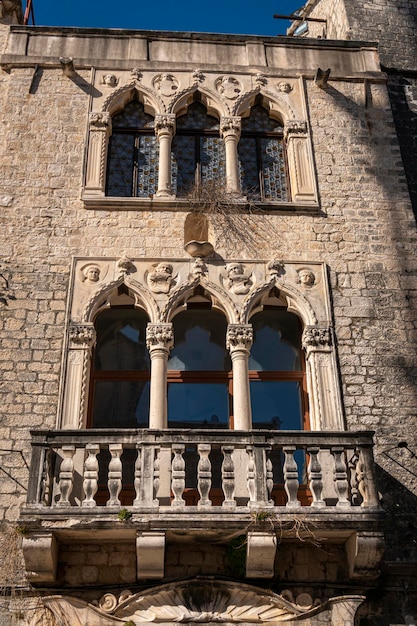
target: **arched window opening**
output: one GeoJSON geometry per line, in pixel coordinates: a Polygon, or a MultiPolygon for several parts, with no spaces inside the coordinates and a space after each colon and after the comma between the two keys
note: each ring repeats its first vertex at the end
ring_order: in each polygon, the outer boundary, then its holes
{"type": "Polygon", "coordinates": [[[261,104],[257,103],[252,108],[249,117],[242,119],[242,126],[241,135],[238,146],[239,170],[242,191],[250,195],[259,196],[262,200],[289,201],[288,184],[285,163],[285,152],[283,138],[283,127],[278,121],[269,117],[268,113],[261,104]]]}
{"type": "Polygon", "coordinates": [[[254,338],[249,360],[249,371],[252,411],[252,423],[254,429],[261,428],[277,430],[298,430],[308,427],[307,399],[305,385],[305,371],[301,343],[301,325],[298,316],[280,307],[264,306],[262,311],[255,313],[250,320],[253,326],[254,338]]]}
{"type": "Polygon", "coordinates": [[[211,309],[210,304],[189,302],[186,310],[179,313],[173,318],[174,344],[168,363],[168,427],[173,428],[229,428],[231,386],[231,363],[229,354],[225,347],[227,324],[225,317],[219,312],[211,309]]]}
{"type": "Polygon", "coordinates": [[[89,411],[89,425],[94,428],[142,428],[148,426],[149,404],[149,388],[150,372],[149,355],[146,345],[146,326],[149,320],[147,315],[142,309],[136,309],[131,306],[117,306],[104,311],[97,316],[95,324],[97,336],[97,341],[92,360],[91,377],[91,389],[89,411]]]}
{"type": "Polygon", "coordinates": [[[146,113],[143,106],[136,98],[126,105],[122,111],[114,116],[112,122],[112,135],[110,139],[108,157],[107,195],[119,197],[150,197],[157,191],[158,183],[158,145],[154,129],[154,118],[146,113]]]}
{"type": "Polygon", "coordinates": [[[224,143],[219,134],[219,120],[207,114],[205,107],[199,102],[194,102],[188,108],[187,112],[177,119],[176,133],[172,143],[172,183],[173,191],[178,196],[185,196],[194,187],[208,181],[225,180],[225,154],[224,143]]]}

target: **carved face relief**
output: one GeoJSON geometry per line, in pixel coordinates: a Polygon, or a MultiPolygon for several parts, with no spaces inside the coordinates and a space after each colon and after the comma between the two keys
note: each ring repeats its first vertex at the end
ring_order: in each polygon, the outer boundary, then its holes
{"type": "Polygon", "coordinates": [[[114,74],[108,73],[103,76],[103,81],[102,79],[103,84],[107,86],[112,88],[116,87],[118,83],[118,79],[117,78],[114,74]]]}
{"type": "Polygon", "coordinates": [[[251,279],[251,275],[246,275],[244,267],[241,263],[231,263],[226,266],[227,275],[223,281],[227,289],[236,295],[245,295],[249,292],[251,287],[253,283],[251,279]]]}
{"type": "Polygon", "coordinates": [[[237,79],[232,76],[224,76],[216,81],[216,87],[219,92],[223,97],[227,99],[234,100],[239,96],[242,90],[242,85],[237,79]]]}
{"type": "Polygon", "coordinates": [[[171,97],[175,94],[178,89],[179,84],[177,79],[171,74],[163,73],[156,76],[153,80],[153,84],[156,90],[159,91],[162,96],[167,97],[171,97]]]}
{"type": "Polygon", "coordinates": [[[86,284],[92,284],[97,283],[100,279],[100,273],[101,271],[99,266],[93,264],[89,264],[82,268],[82,273],[83,279],[86,284]]]}
{"type": "Polygon", "coordinates": [[[148,274],[147,279],[148,284],[151,291],[155,293],[168,293],[175,282],[173,275],[173,266],[168,263],[162,262],[153,267],[156,268],[148,274]]]}
{"type": "Polygon", "coordinates": [[[289,83],[283,81],[279,83],[278,84],[278,90],[281,92],[286,93],[290,93],[293,89],[292,85],[289,83]]]}
{"type": "Polygon", "coordinates": [[[301,285],[311,287],[315,282],[315,277],[314,273],[310,270],[305,268],[301,268],[303,269],[298,270],[298,281],[301,285]]]}

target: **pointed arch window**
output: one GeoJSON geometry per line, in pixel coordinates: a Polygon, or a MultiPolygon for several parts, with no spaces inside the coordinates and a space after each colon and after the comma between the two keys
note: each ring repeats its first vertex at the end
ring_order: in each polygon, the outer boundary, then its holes
{"type": "Polygon", "coordinates": [[[143,106],[136,98],[126,105],[122,111],[114,116],[112,120],[112,134],[109,145],[107,173],[108,171],[106,195],[116,197],[150,197],[157,191],[158,183],[158,145],[154,129],[154,118],[146,113],[143,106]]]}
{"type": "Polygon", "coordinates": [[[219,121],[212,116],[208,115],[204,106],[199,102],[193,102],[185,114],[177,118],[176,133],[172,143],[172,174],[173,192],[179,196],[184,195],[194,186],[204,182],[225,179],[225,154],[224,143],[219,134],[219,121]]]}
{"type": "Polygon", "coordinates": [[[104,311],[97,316],[95,323],[97,340],[93,355],[90,381],[91,387],[89,413],[89,425],[94,428],[131,428],[148,426],[150,365],[148,352],[145,341],[148,316],[143,310],[130,307],[116,306],[104,311]]]}
{"type": "Polygon", "coordinates": [[[252,108],[249,117],[242,119],[241,135],[238,146],[239,172],[242,191],[269,201],[289,201],[289,187],[287,177],[284,141],[283,136],[283,127],[278,121],[269,117],[268,113],[261,104],[255,104],[252,108]]]}
{"type": "Polygon", "coordinates": [[[187,310],[179,313],[173,318],[174,344],[168,363],[168,426],[172,428],[228,428],[229,424],[232,375],[230,357],[226,347],[227,320],[219,311],[189,304],[187,310]]]}

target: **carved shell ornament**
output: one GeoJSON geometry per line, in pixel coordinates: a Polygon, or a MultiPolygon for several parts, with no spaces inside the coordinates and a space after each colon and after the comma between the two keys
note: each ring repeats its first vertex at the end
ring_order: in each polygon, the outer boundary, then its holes
{"type": "Polygon", "coordinates": [[[155,76],[153,79],[152,83],[156,91],[157,91],[164,97],[170,97],[175,96],[179,86],[179,83],[177,79],[174,75],[167,73],[163,73],[155,76]]]}
{"type": "Polygon", "coordinates": [[[223,98],[230,100],[234,100],[238,98],[242,91],[242,86],[240,82],[234,77],[229,75],[225,75],[216,80],[216,88],[223,98]]]}

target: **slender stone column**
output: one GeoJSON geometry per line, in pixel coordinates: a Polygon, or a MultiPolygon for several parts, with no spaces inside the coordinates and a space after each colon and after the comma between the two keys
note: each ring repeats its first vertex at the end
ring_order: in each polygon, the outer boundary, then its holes
{"type": "Polygon", "coordinates": [[[238,153],[237,148],[241,130],[241,117],[221,117],[220,130],[225,143],[226,163],[226,176],[227,190],[228,192],[237,194],[241,191],[240,186],[238,162],[238,153]]]}
{"type": "Polygon", "coordinates": [[[168,114],[166,115],[157,115],[155,118],[155,131],[159,144],[159,163],[158,188],[156,196],[161,197],[172,197],[171,168],[171,147],[173,135],[175,134],[175,122],[176,118],[174,114],[168,114]]]}
{"type": "Polygon", "coordinates": [[[85,420],[87,404],[86,401],[86,393],[88,388],[91,352],[96,340],[96,333],[92,323],[84,324],[71,325],[69,329],[69,344],[67,356],[66,371],[66,382],[63,403],[61,428],[66,429],[77,429],[85,427],[85,420]]]}
{"type": "Polygon", "coordinates": [[[233,371],[233,402],[234,430],[250,430],[252,426],[250,395],[248,371],[248,361],[251,347],[253,340],[253,332],[252,325],[229,324],[227,335],[227,349],[229,349],[231,355],[233,371]]]}
{"type": "Polygon", "coordinates": [[[173,332],[171,323],[163,324],[147,324],[147,346],[150,353],[151,363],[150,409],[149,418],[149,429],[162,429],[167,428],[167,363],[170,350],[173,344],[173,332]]]}
{"type": "Polygon", "coordinates": [[[108,141],[112,131],[111,118],[109,112],[95,112],[90,114],[89,123],[89,142],[84,195],[89,196],[105,196],[107,152],[108,148],[108,141]]]}

